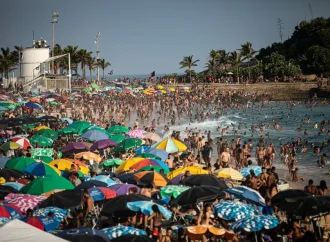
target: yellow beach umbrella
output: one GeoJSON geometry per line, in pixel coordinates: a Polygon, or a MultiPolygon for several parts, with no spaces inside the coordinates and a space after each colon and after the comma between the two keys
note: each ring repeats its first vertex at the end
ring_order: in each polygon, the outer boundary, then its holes
{"type": "Polygon", "coordinates": [[[45,129],[51,129],[49,127],[42,125],[40,126],[39,126],[33,129],[35,131],[37,131],[45,129]]]}
{"type": "Polygon", "coordinates": [[[243,175],[238,171],[232,168],[224,168],[219,171],[218,176],[220,178],[224,178],[228,179],[237,180],[241,181],[243,179],[243,175]]]}
{"type": "Polygon", "coordinates": [[[190,90],[186,90],[183,92],[189,93],[192,91],[190,90]]]}
{"type": "Polygon", "coordinates": [[[48,164],[52,166],[57,167],[57,169],[62,171],[69,170],[71,169],[71,165],[74,164],[70,161],[65,159],[57,159],[59,160],[54,160],[49,163],[48,164]]]}
{"type": "Polygon", "coordinates": [[[143,94],[150,95],[153,93],[149,93],[146,89],[145,91],[144,89],[143,94]]]}
{"type": "Polygon", "coordinates": [[[172,92],[175,92],[175,88],[169,88],[168,90],[172,92]]]}
{"type": "Polygon", "coordinates": [[[125,161],[117,168],[115,172],[118,174],[129,170],[131,166],[132,166],[138,162],[145,159],[145,158],[138,157],[134,157],[134,158],[129,159],[125,161]]]}
{"type": "Polygon", "coordinates": [[[98,164],[101,161],[101,157],[98,155],[92,152],[80,152],[82,153],[75,154],[75,158],[79,158],[78,159],[82,158],[86,160],[93,160],[97,162],[98,164]]]}
{"type": "Polygon", "coordinates": [[[157,88],[159,89],[163,89],[165,88],[161,85],[158,85],[157,88]]]}
{"type": "Polygon", "coordinates": [[[187,148],[185,144],[175,139],[169,138],[167,138],[153,145],[152,144],[152,148],[155,148],[164,150],[168,152],[169,153],[181,152],[186,150],[187,148]]]}
{"type": "Polygon", "coordinates": [[[208,174],[208,171],[205,170],[199,167],[194,166],[190,166],[188,167],[183,167],[175,170],[167,174],[167,177],[171,180],[177,176],[181,174],[183,174],[187,171],[188,171],[192,174],[208,174]]]}
{"type": "Polygon", "coordinates": [[[161,93],[166,94],[167,93],[166,90],[160,90],[161,93]]]}

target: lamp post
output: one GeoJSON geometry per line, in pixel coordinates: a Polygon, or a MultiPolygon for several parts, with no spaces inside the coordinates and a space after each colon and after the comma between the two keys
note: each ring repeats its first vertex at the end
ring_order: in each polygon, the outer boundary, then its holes
{"type": "MultiPolygon", "coordinates": [[[[99,52],[98,39],[100,35],[100,32],[98,32],[95,39],[96,49],[96,60],[98,63],[99,56],[99,52]]],[[[99,66],[97,63],[97,81],[99,81],[99,66]]]]}
{"type": "MultiPolygon", "coordinates": [[[[52,23],[51,21],[52,25],[52,57],[54,57],[54,24],[57,23],[58,23],[58,19],[57,18],[59,17],[59,13],[52,11],[52,23]]],[[[54,67],[54,60],[52,60],[52,73],[55,74],[54,67]]]]}

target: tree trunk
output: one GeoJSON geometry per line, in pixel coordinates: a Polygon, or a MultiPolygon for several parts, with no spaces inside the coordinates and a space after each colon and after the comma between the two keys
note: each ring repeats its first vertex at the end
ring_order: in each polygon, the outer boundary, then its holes
{"type": "Polygon", "coordinates": [[[248,70],[249,80],[250,82],[250,66],[249,68],[250,61],[250,57],[248,60],[248,70]]]}
{"type": "Polygon", "coordinates": [[[191,74],[191,68],[189,66],[189,72],[190,78],[190,82],[192,85],[191,74]]]}
{"type": "Polygon", "coordinates": [[[92,83],[92,69],[90,67],[89,71],[90,69],[90,80],[92,83]]]}
{"type": "Polygon", "coordinates": [[[102,81],[104,78],[104,68],[102,68],[103,75],[102,76],[102,81]]]}

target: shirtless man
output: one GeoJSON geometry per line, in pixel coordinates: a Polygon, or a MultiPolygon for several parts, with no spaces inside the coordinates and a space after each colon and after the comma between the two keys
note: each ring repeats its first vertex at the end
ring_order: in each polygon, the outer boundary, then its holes
{"type": "Polygon", "coordinates": [[[276,184],[276,178],[272,172],[272,171],[271,169],[267,169],[268,178],[267,179],[267,186],[269,187],[273,184],[277,185],[276,184]]]}
{"type": "Polygon", "coordinates": [[[263,162],[264,158],[266,152],[265,151],[263,148],[264,147],[257,147],[256,152],[256,157],[258,165],[259,166],[261,166],[263,162]]]}
{"type": "Polygon", "coordinates": [[[174,170],[173,169],[173,158],[172,160],[170,155],[168,155],[168,157],[165,162],[169,168],[170,171],[174,170]]]}
{"type": "Polygon", "coordinates": [[[147,185],[143,188],[141,189],[140,194],[151,198],[152,194],[151,193],[153,189],[153,186],[150,184],[147,185]]]}
{"type": "Polygon", "coordinates": [[[311,178],[308,182],[308,184],[309,185],[305,186],[304,190],[309,192],[315,195],[317,194],[317,190],[316,186],[313,185],[313,181],[311,178]]]}
{"type": "Polygon", "coordinates": [[[229,148],[226,148],[224,152],[223,151],[220,157],[220,163],[221,163],[223,168],[225,168],[229,167],[229,164],[231,160],[231,157],[229,148]]]}

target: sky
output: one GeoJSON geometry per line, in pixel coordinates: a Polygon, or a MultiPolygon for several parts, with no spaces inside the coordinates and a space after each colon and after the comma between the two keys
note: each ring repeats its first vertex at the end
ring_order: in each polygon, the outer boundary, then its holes
{"type": "Polygon", "coordinates": [[[311,4],[313,17],[330,17],[330,0],[324,0],[91,0],[2,0],[0,12],[0,47],[8,47],[12,49],[16,45],[26,47],[32,46],[33,30],[37,40],[41,37],[51,44],[51,20],[52,10],[60,14],[58,22],[55,26],[55,42],[64,47],[68,45],[77,45],[90,51],[95,55],[96,49],[94,41],[97,33],[101,33],[99,40],[100,57],[110,62],[111,66],[108,71],[113,70],[114,74],[121,75],[144,74],[153,72],[160,73],[182,73],[179,64],[184,56],[193,55],[194,59],[200,59],[195,71],[203,71],[210,49],[224,49],[229,52],[239,49],[241,45],[247,41],[251,42],[254,48],[258,50],[280,40],[277,24],[278,17],[283,21],[283,35],[286,40],[292,33],[297,23],[305,19],[310,20],[311,16],[308,4],[311,4]]]}

